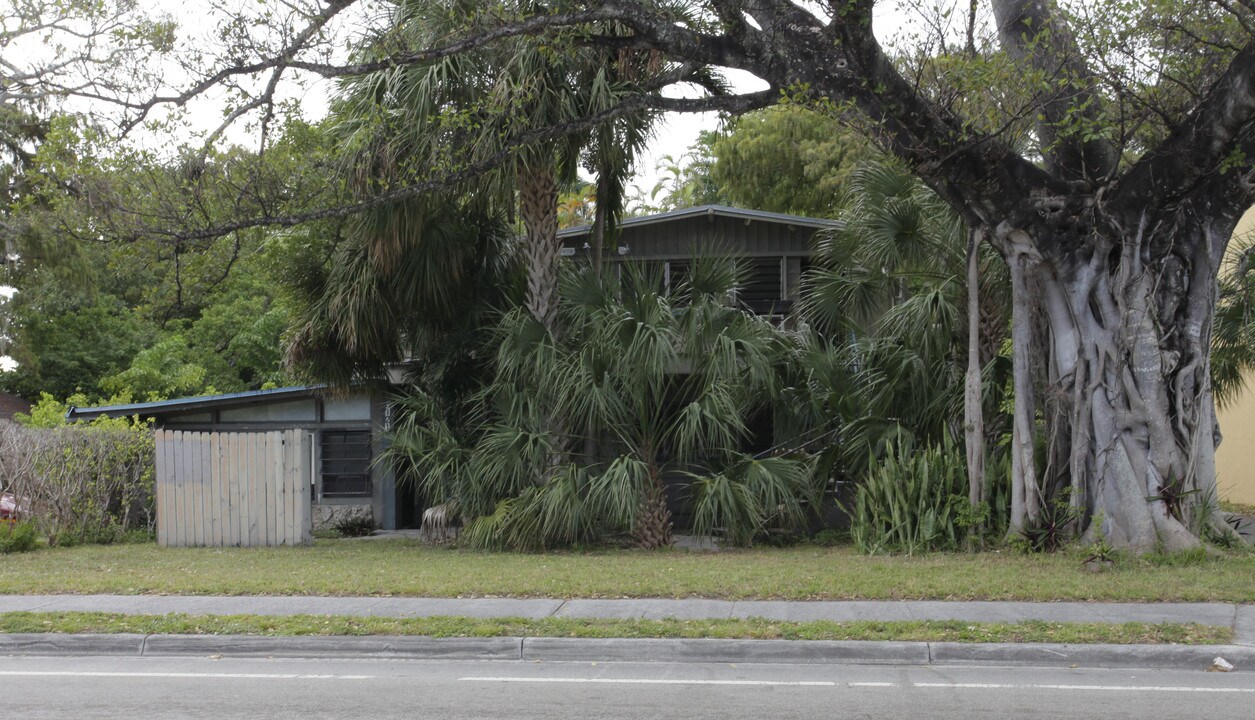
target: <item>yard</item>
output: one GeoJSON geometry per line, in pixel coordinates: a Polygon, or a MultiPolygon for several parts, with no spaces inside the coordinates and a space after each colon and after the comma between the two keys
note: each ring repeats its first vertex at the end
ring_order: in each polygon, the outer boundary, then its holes
{"type": "Polygon", "coordinates": [[[663,551],[599,551],[540,554],[488,553],[437,548],[410,541],[319,540],[311,547],[240,549],[162,549],[151,543],[49,549],[4,557],[0,564],[0,592],[15,594],[80,593],[146,594],[460,596],[591,598],[636,597],[697,597],[739,599],[932,599],[1255,602],[1255,553],[1243,552],[1213,557],[1201,555],[1121,557],[1108,572],[1086,573],[1080,551],[1028,556],[1007,551],[970,554],[937,553],[912,557],[863,556],[849,547],[806,546],[717,552],[663,551]]]}

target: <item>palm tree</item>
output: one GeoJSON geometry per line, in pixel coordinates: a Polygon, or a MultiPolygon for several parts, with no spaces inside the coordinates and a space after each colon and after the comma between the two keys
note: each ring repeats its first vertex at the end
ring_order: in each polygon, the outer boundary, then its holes
{"type": "MultiPolygon", "coordinates": [[[[871,454],[878,456],[904,435],[919,439],[925,445],[940,443],[944,434],[958,435],[963,431],[954,419],[964,417],[964,380],[969,352],[964,309],[969,290],[968,233],[960,219],[933,193],[892,162],[866,164],[854,174],[841,228],[820,236],[813,268],[804,279],[803,314],[818,330],[810,350],[821,415],[841,417],[844,424],[839,452],[845,467],[858,466],[871,454]]],[[[994,420],[984,427],[987,435],[1001,430],[998,410],[1007,369],[999,354],[1009,321],[1006,311],[1007,278],[1004,263],[987,249],[977,256],[975,343],[984,409],[994,420]]],[[[984,495],[984,488],[977,488],[972,495],[984,495]]]]}
{"type": "Polygon", "coordinates": [[[474,545],[530,549],[593,541],[616,531],[626,532],[640,547],[660,547],[670,543],[671,521],[665,479],[687,477],[695,530],[703,534],[723,527],[731,541],[745,545],[771,527],[800,528],[819,495],[807,459],[751,456],[740,449],[748,433],[747,419],[788,394],[782,384],[786,368],[796,357],[788,337],[768,322],[726,306],[725,297],[736,280],[727,261],[697,262],[685,286],[668,298],[643,270],[630,270],[623,284],[589,268],[569,273],[564,281],[560,342],[548,341],[520,310],[505,316],[492,335],[495,377],[481,394],[471,431],[446,421],[429,398],[414,397],[400,417],[391,451],[430,498],[455,504],[472,522],[462,536],[474,545]],[[581,445],[556,436],[548,419],[554,413],[587,420],[581,428],[592,439],[582,454],[564,453],[561,448],[581,445]]]}
{"type": "MultiPolygon", "coordinates": [[[[663,70],[655,55],[590,48],[557,54],[540,38],[520,36],[471,52],[371,74],[348,81],[336,109],[342,131],[354,153],[353,173],[364,180],[361,191],[369,193],[419,174],[455,170],[496,155],[528,133],[565,124],[609,110],[638,83],[663,70]]],[[[559,188],[574,184],[582,160],[597,173],[597,240],[616,223],[622,211],[623,185],[634,158],[648,137],[655,114],[642,112],[607,121],[586,134],[569,134],[554,142],[517,147],[509,164],[462,187],[461,192],[495,195],[503,205],[515,202],[525,231],[521,248],[527,279],[524,303],[533,318],[548,330],[554,329],[557,315],[559,253],[557,213],[559,188]]],[[[379,60],[408,49],[435,47],[462,33],[482,15],[482,4],[471,0],[395,0],[386,28],[360,51],[361,61],[379,60]]],[[[544,9],[535,0],[520,0],[511,8],[524,17],[544,9]]]]}
{"type": "Polygon", "coordinates": [[[440,197],[430,202],[410,201],[353,218],[345,227],[313,226],[297,229],[274,241],[314,248],[313,252],[298,254],[284,274],[298,315],[288,344],[287,363],[299,374],[341,385],[357,380],[382,378],[392,364],[409,361],[430,391],[452,396],[472,391],[479,335],[493,309],[514,302],[511,293],[516,286],[512,247],[516,241],[505,218],[483,203],[440,197]],[[451,384],[462,388],[458,393],[450,390],[451,384]]]}
{"type": "Polygon", "coordinates": [[[1211,355],[1211,374],[1213,390],[1219,406],[1226,407],[1237,399],[1246,385],[1246,377],[1255,365],[1255,236],[1248,235],[1234,239],[1220,277],[1211,355]]]}

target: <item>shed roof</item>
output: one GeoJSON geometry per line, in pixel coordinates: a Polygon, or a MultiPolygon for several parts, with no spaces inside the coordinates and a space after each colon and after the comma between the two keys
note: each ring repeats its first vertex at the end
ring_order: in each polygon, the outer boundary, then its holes
{"type": "Polygon", "coordinates": [[[215,408],[232,405],[245,405],[311,396],[325,389],[325,385],[306,385],[214,395],[172,399],[168,400],[81,408],[71,407],[65,416],[71,421],[96,418],[102,416],[112,417],[151,416],[184,411],[215,408]]]}

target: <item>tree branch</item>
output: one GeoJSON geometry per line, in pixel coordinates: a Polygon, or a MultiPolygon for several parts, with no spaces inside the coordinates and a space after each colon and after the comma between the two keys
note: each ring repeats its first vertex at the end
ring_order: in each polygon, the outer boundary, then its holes
{"type": "Polygon", "coordinates": [[[1178,128],[1156,148],[1146,154],[1119,180],[1109,200],[1111,206],[1130,218],[1141,212],[1151,199],[1159,199],[1164,205],[1173,205],[1206,188],[1210,181],[1229,172],[1248,173],[1255,158],[1255,78],[1250,70],[1255,64],[1255,40],[1251,40],[1232,60],[1225,72],[1178,128]]]}
{"type": "Polygon", "coordinates": [[[1116,171],[1118,160],[1116,151],[1107,140],[1090,131],[1102,122],[1103,102],[1097,90],[1097,79],[1086,65],[1075,37],[1062,18],[1053,0],[995,0],[992,4],[1003,46],[1012,57],[1029,65],[1032,69],[1048,78],[1052,90],[1040,99],[1042,119],[1038,124],[1042,151],[1052,172],[1070,181],[1084,181],[1095,187],[1116,171]],[[1095,135],[1090,140],[1084,139],[1086,135],[1095,135]]]}
{"type": "MultiPolygon", "coordinates": [[[[210,89],[234,77],[251,75],[272,69],[277,72],[271,86],[275,85],[284,68],[299,66],[294,59],[310,40],[317,36],[335,17],[359,0],[328,0],[327,6],[310,20],[308,25],[300,32],[276,55],[258,63],[222,69],[176,96],[156,96],[140,104],[122,103],[125,107],[139,111],[134,117],[122,124],[124,134],[143,122],[151,111],[162,104],[180,107],[210,89]]],[[[221,127],[215,134],[221,134],[221,127]]],[[[273,98],[273,90],[268,94],[273,98]]]]}

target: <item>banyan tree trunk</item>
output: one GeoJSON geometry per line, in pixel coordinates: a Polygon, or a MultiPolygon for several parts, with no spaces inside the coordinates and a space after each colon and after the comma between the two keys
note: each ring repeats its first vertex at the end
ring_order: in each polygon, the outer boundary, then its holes
{"type": "Polygon", "coordinates": [[[1015,372],[1011,533],[1033,525],[1045,502],[1062,502],[1061,494],[1066,488],[1078,515],[1076,530],[1092,540],[1100,533],[1113,545],[1140,551],[1174,551],[1196,547],[1204,530],[1225,531],[1215,515],[1215,417],[1210,385],[1209,349],[1219,259],[1209,226],[1168,229],[1178,235],[1169,243],[1154,237],[1143,225],[1124,237],[1091,237],[1052,258],[1042,257],[1025,238],[1010,234],[998,240],[1012,271],[1014,308],[1012,329],[1015,372]],[[1035,383],[1030,370],[1044,356],[1044,376],[1035,383]],[[1196,232],[1196,240],[1182,242],[1181,232],[1196,232]],[[1038,456],[1057,467],[1037,468],[1038,456]],[[1044,320],[1044,328],[1030,328],[1036,317],[1044,320]],[[1034,452],[1038,444],[1045,444],[1045,453],[1034,452]]]}

